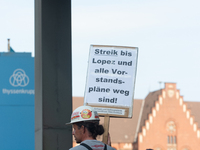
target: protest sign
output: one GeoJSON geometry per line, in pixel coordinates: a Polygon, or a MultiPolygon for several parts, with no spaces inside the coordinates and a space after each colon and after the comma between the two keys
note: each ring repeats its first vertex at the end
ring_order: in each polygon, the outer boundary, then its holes
{"type": "Polygon", "coordinates": [[[100,115],[105,115],[123,117],[132,117],[133,100],[135,83],[137,63],[138,52],[138,48],[134,47],[113,46],[95,45],[91,45],[90,50],[88,66],[87,78],[85,91],[84,102],[85,105],[89,105],[94,107],[100,115]]]}

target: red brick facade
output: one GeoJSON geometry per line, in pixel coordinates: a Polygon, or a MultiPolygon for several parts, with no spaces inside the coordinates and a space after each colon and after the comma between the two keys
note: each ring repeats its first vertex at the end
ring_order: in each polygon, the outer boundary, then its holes
{"type": "Polygon", "coordinates": [[[180,94],[179,90],[176,89],[176,84],[172,83],[165,83],[165,89],[162,90],[160,95],[159,95],[158,99],[155,103],[155,107],[152,108],[151,113],[148,114],[148,120],[145,121],[145,125],[142,127],[142,131],[138,135],[138,139],[137,143],[138,147],[138,150],[144,150],[148,148],[151,148],[155,150],[200,150],[200,131],[197,124],[194,120],[194,116],[191,115],[190,110],[187,109],[187,106],[183,100],[183,98],[180,94]]]}

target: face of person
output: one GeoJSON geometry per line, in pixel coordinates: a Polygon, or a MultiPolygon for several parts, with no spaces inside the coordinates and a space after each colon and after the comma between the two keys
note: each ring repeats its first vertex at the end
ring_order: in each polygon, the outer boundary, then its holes
{"type": "Polygon", "coordinates": [[[77,128],[79,127],[75,124],[73,124],[73,132],[72,133],[75,139],[76,143],[81,143],[83,138],[83,125],[81,128],[77,128]]]}

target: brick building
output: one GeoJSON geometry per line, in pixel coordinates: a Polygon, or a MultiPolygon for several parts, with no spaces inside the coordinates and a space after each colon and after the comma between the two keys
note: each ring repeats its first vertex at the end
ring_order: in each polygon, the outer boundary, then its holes
{"type": "MultiPolygon", "coordinates": [[[[144,100],[138,99],[134,99],[133,112],[133,116],[131,119],[123,118],[110,118],[110,124],[109,131],[111,135],[112,146],[119,150],[146,150],[147,148],[151,148],[155,150],[200,150],[200,102],[185,102],[180,94],[180,92],[176,87],[176,83],[165,83],[165,88],[154,92],[150,92],[144,100]]],[[[83,97],[73,97],[73,109],[83,104],[83,97]]],[[[101,118],[101,123],[103,123],[103,118],[101,118]]],[[[74,141],[74,147],[76,144],[74,141]]]]}

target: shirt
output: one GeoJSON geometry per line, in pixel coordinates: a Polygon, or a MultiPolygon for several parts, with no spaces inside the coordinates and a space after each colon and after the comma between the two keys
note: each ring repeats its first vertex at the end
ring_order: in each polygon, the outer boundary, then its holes
{"type": "MultiPolygon", "coordinates": [[[[96,140],[86,140],[80,143],[84,143],[91,147],[93,150],[104,150],[104,148],[105,144],[103,142],[96,140]]],[[[79,145],[73,148],[68,149],[70,150],[88,150],[88,149],[81,145],[79,145]]],[[[107,146],[107,150],[117,150],[113,148],[108,145],[107,146]]]]}

